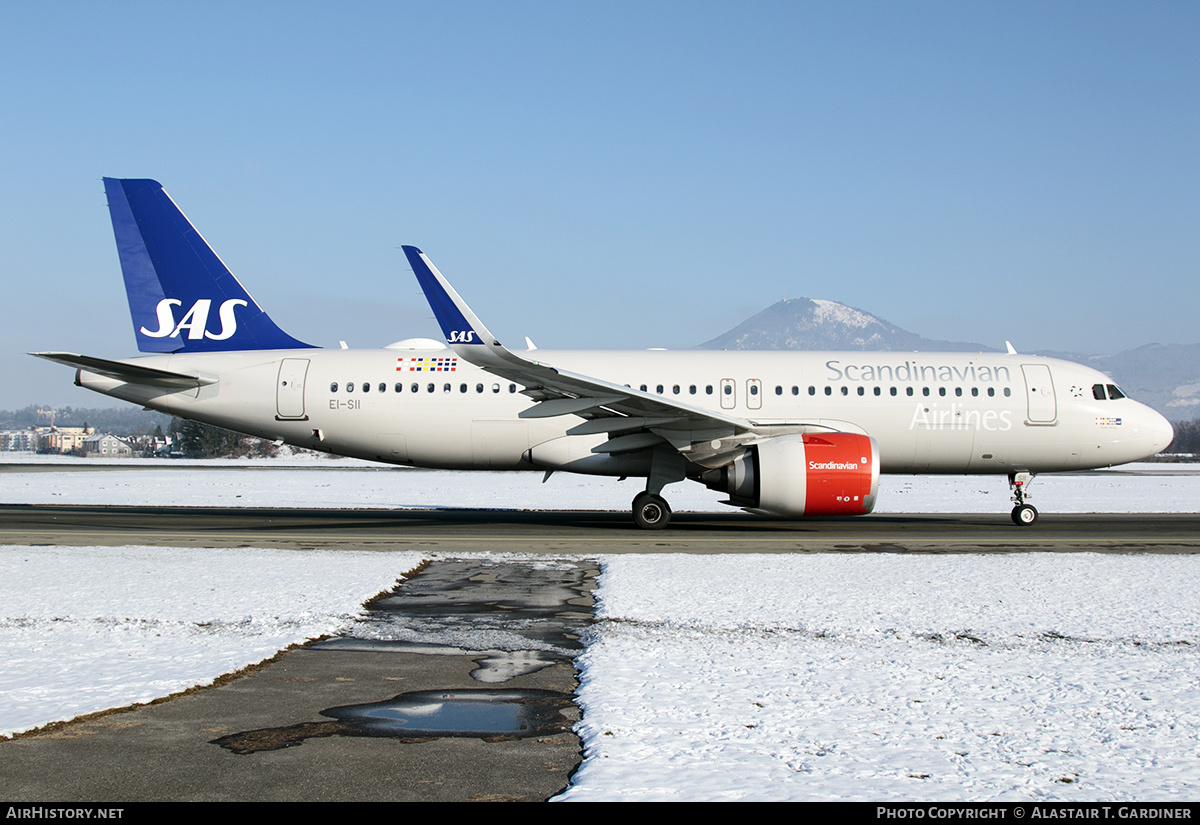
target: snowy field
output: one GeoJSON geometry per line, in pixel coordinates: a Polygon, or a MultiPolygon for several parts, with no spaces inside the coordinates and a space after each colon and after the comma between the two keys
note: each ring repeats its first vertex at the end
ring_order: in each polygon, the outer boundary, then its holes
{"type": "Polygon", "coordinates": [[[600,585],[599,625],[581,660],[585,761],[564,798],[568,800],[1061,800],[1194,801],[1200,778],[1200,556],[1013,555],[980,556],[617,556],[606,558],[600,585]]]}
{"type": "MultiPolygon", "coordinates": [[[[615,556],[602,558],[597,626],[580,661],[585,761],[563,799],[1174,800],[1194,798],[1200,779],[1200,557],[1075,554],[928,556],[876,555],[615,556]]],[[[391,553],[230,549],[0,547],[0,733],[10,733],[98,709],[143,701],[195,685],[352,622],[363,600],[390,587],[424,557],[401,546],[391,553]]],[[[168,468],[0,474],[0,502],[327,506],[520,507],[531,501],[556,509],[625,509],[634,488],[607,480],[527,475],[475,474],[465,489],[460,474],[368,469],[362,465],[180,472],[174,461],[168,468]],[[609,487],[620,491],[611,505],[596,501],[609,487]]],[[[1045,511],[1194,510],[1200,498],[1195,465],[1136,466],[1136,472],[1038,478],[1035,502],[1045,511]]],[[[994,479],[886,477],[880,510],[932,512],[1008,509],[1006,485],[994,479]]],[[[676,509],[721,509],[680,486],[676,509]]]]}
{"type": "Polygon", "coordinates": [[[388,589],[423,560],[419,553],[212,549],[194,550],[154,547],[0,547],[0,727],[0,736],[103,709],[144,702],[211,681],[217,677],[266,659],[290,645],[335,632],[353,622],[365,601],[388,589]]]}

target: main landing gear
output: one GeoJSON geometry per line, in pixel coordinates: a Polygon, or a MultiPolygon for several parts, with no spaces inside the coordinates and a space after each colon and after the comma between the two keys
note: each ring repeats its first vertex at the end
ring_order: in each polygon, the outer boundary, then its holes
{"type": "Polygon", "coordinates": [[[1012,521],[1019,526],[1026,526],[1034,524],[1038,517],[1038,512],[1035,507],[1025,502],[1030,496],[1027,489],[1035,474],[1027,472],[1010,473],[1008,478],[1010,487],[1013,491],[1012,501],[1016,503],[1011,513],[1012,521]]]}
{"type": "Polygon", "coordinates": [[[677,450],[663,444],[654,448],[651,457],[651,469],[647,480],[646,489],[635,497],[632,503],[632,515],[637,526],[642,529],[656,530],[665,528],[670,522],[672,511],[667,502],[659,494],[667,484],[684,480],[686,476],[686,461],[677,450]]]}
{"type": "Polygon", "coordinates": [[[647,492],[641,492],[634,499],[632,504],[633,518],[638,527],[644,529],[663,529],[668,525],[672,512],[667,502],[661,496],[647,492]]]}

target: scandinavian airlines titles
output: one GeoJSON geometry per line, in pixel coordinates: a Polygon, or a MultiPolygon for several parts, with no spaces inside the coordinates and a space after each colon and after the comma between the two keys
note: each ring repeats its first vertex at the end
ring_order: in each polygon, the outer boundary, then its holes
{"type": "Polygon", "coordinates": [[[898,365],[862,364],[843,363],[839,360],[830,360],[825,363],[831,381],[883,381],[912,382],[920,381],[939,382],[949,382],[953,381],[993,383],[1008,382],[1012,381],[1008,367],[1000,366],[976,365],[971,361],[964,367],[947,364],[922,364],[913,360],[907,360],[898,365]]]}

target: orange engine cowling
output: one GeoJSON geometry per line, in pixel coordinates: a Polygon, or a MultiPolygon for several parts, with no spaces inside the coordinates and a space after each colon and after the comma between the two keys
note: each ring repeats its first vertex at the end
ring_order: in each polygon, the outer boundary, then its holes
{"type": "Polygon", "coordinates": [[[879,454],[874,438],[849,432],[777,436],[745,447],[730,464],[704,473],[701,478],[708,488],[727,492],[731,499],[726,503],[752,510],[790,517],[811,516],[857,515],[872,512],[877,495],[879,474],[879,454]]]}

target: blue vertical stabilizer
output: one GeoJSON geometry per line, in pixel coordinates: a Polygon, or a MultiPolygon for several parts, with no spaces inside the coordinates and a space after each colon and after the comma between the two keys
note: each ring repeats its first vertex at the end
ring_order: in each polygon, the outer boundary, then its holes
{"type": "Polygon", "coordinates": [[[157,182],[152,180],[103,178],[139,351],[159,353],[308,348],[312,347],[285,334],[255,302],[157,182]]]}

